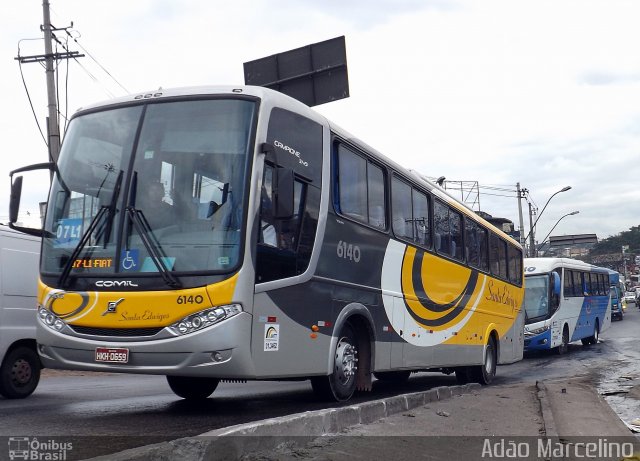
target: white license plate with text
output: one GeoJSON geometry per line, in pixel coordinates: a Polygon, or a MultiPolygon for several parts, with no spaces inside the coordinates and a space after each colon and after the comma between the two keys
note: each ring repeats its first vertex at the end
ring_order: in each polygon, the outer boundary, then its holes
{"type": "Polygon", "coordinates": [[[95,351],[95,362],[118,363],[128,363],[129,354],[129,350],[125,348],[112,348],[98,347],[95,351]]]}

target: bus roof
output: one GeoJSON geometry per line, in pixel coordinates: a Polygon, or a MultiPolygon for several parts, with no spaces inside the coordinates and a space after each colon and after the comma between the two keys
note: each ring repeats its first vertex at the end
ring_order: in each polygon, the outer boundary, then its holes
{"type": "Polygon", "coordinates": [[[569,258],[525,258],[524,261],[525,275],[531,275],[551,272],[553,270],[560,267],[564,267],[570,269],[605,272],[607,271],[607,269],[587,263],[583,261],[569,258]]]}

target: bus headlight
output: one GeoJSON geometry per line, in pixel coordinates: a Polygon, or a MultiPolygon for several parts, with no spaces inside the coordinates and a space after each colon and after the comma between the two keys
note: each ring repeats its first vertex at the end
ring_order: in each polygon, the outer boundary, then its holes
{"type": "Polygon", "coordinates": [[[543,333],[549,330],[549,325],[547,325],[534,329],[525,331],[525,335],[533,336],[536,335],[543,333]]]}
{"type": "Polygon", "coordinates": [[[221,321],[232,317],[242,312],[242,306],[239,304],[233,304],[229,305],[221,306],[211,308],[192,314],[168,327],[175,335],[186,335],[213,325],[221,321]]]}
{"type": "Polygon", "coordinates": [[[42,323],[51,329],[55,331],[60,331],[66,325],[63,321],[50,311],[41,306],[38,309],[38,316],[42,323]]]}

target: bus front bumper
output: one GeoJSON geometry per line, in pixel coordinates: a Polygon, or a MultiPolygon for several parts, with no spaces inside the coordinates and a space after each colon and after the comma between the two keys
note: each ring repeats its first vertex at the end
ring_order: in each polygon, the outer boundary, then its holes
{"type": "Polygon", "coordinates": [[[547,350],[551,348],[551,330],[549,327],[545,332],[535,335],[525,334],[524,347],[525,352],[535,350],[547,350]]]}
{"type": "Polygon", "coordinates": [[[43,364],[46,368],[95,371],[202,377],[245,379],[255,378],[255,373],[251,358],[250,342],[252,317],[247,313],[242,313],[234,317],[199,331],[190,334],[161,339],[118,340],[121,338],[96,339],[74,336],[57,332],[38,322],[37,338],[39,354],[43,364]],[[98,349],[127,350],[128,358],[126,363],[108,363],[97,361],[98,349]]]}

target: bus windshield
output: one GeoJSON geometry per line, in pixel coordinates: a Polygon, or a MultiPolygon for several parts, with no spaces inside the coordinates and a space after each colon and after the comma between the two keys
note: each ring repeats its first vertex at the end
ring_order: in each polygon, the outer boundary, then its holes
{"type": "Polygon", "coordinates": [[[525,288],[524,305],[526,316],[526,322],[527,324],[539,321],[548,317],[550,304],[549,299],[549,276],[545,274],[541,275],[526,276],[525,281],[525,288]]]}
{"type": "Polygon", "coordinates": [[[44,228],[49,233],[43,244],[42,271],[48,274],[61,274],[61,278],[80,275],[186,272],[229,272],[239,264],[245,187],[254,120],[255,102],[239,99],[208,99],[156,103],[117,108],[76,116],[69,125],[52,185],[44,228]]]}

